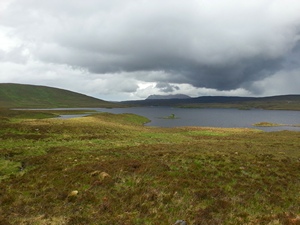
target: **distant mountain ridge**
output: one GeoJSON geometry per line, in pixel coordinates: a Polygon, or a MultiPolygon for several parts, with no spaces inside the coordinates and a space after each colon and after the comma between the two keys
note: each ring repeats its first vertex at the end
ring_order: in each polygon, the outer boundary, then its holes
{"type": "Polygon", "coordinates": [[[70,91],[62,89],[44,86],[30,85],[25,84],[5,83],[0,83],[0,108],[58,108],[93,107],[118,107],[118,104],[105,101],[85,95],[70,91]]]}
{"type": "Polygon", "coordinates": [[[127,101],[121,102],[134,106],[170,106],[174,107],[197,108],[230,108],[249,109],[253,108],[266,109],[289,110],[300,110],[300,95],[279,95],[281,96],[258,97],[247,97],[225,96],[203,96],[194,98],[182,99],[151,99],[131,101],[127,101]]]}
{"type": "Polygon", "coordinates": [[[151,95],[146,99],[148,100],[163,99],[186,99],[191,98],[190,96],[182,94],[175,94],[173,95],[151,95]]]}

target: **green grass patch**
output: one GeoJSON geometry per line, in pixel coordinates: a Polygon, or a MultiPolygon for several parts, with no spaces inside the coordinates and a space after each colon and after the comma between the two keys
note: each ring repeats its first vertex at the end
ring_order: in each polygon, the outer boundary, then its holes
{"type": "Polygon", "coordinates": [[[13,174],[15,174],[19,172],[21,167],[21,163],[0,158],[0,183],[1,181],[1,180],[6,178],[13,174]]]}
{"type": "Polygon", "coordinates": [[[222,132],[214,131],[204,130],[200,131],[202,130],[198,131],[193,131],[187,132],[188,135],[195,136],[226,136],[230,135],[230,133],[222,132]]]}

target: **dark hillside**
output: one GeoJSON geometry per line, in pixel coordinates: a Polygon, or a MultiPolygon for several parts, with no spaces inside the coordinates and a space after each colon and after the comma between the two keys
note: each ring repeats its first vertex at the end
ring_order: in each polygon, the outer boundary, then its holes
{"type": "Polygon", "coordinates": [[[260,97],[243,97],[221,96],[205,96],[193,98],[185,99],[150,99],[135,101],[128,101],[122,102],[130,105],[141,106],[171,106],[176,107],[199,108],[235,108],[246,109],[257,108],[261,109],[300,110],[300,95],[284,95],[280,96],[260,97]]]}
{"type": "Polygon", "coordinates": [[[188,104],[210,103],[225,103],[240,102],[252,100],[253,100],[257,99],[253,97],[237,97],[217,96],[204,96],[200,97],[193,98],[179,99],[150,99],[131,101],[126,101],[123,103],[131,104],[147,106],[182,106],[188,104]]]}
{"type": "Polygon", "coordinates": [[[37,108],[70,107],[117,107],[118,105],[114,103],[108,102],[98,99],[74,92],[61,89],[43,86],[28,85],[20,84],[2,83],[0,86],[0,108],[37,108]]]}
{"type": "Polygon", "coordinates": [[[190,96],[182,94],[175,94],[173,95],[151,95],[146,99],[148,100],[163,99],[187,99],[191,98],[190,96]]]}
{"type": "Polygon", "coordinates": [[[242,105],[246,108],[259,108],[263,109],[282,110],[300,110],[300,95],[282,95],[280,96],[274,96],[258,98],[257,99],[246,102],[242,105]]]}

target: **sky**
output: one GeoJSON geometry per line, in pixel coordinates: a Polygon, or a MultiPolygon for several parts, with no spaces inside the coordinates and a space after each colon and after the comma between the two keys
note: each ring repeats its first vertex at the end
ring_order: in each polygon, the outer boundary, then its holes
{"type": "Polygon", "coordinates": [[[135,100],[144,99],[151,95],[187,94],[192,97],[221,95],[226,96],[265,96],[289,94],[300,94],[300,0],[294,0],[133,0],[21,0],[0,0],[0,83],[17,83],[42,85],[66,89],[109,101],[135,100]]]}

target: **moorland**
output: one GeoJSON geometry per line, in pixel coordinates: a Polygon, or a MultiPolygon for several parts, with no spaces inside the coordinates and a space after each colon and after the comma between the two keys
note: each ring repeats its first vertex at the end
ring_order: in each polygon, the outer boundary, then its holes
{"type": "Polygon", "coordinates": [[[254,129],[194,127],[163,128],[143,126],[148,122],[147,118],[131,114],[118,114],[89,112],[89,116],[64,120],[57,118],[60,114],[86,113],[86,111],[14,110],[9,108],[52,107],[85,107],[115,107],[116,104],[95,99],[58,89],[6,84],[0,88],[0,225],[20,224],[41,225],[79,224],[96,225],[157,225],[172,224],[179,219],[185,219],[189,225],[255,224],[300,224],[300,134],[295,131],[265,132],[254,129]]]}
{"type": "Polygon", "coordinates": [[[143,117],[131,114],[122,114],[96,113],[86,117],[65,120],[50,118],[58,115],[50,111],[16,111],[1,109],[0,114],[0,224],[54,224],[118,224],[153,225],[172,224],[178,219],[185,219],[190,224],[299,224],[300,206],[300,139],[299,132],[286,131],[276,132],[264,132],[252,129],[191,127],[167,128],[156,128],[143,126],[148,120],[143,117]]]}

